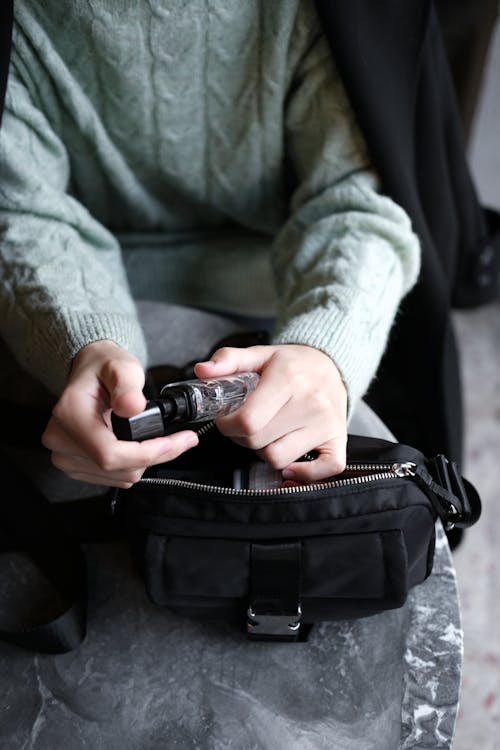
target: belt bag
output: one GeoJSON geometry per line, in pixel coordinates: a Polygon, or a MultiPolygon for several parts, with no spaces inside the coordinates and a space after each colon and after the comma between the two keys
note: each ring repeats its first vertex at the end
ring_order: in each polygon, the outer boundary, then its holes
{"type": "Polygon", "coordinates": [[[472,525],[480,515],[480,500],[473,487],[459,476],[456,466],[441,455],[430,461],[412,447],[372,438],[349,436],[346,472],[328,481],[304,486],[286,482],[278,486],[245,487],[247,477],[262,467],[254,453],[236,445],[210,429],[197,447],[175,461],[155,468],[129,490],[117,492],[116,500],[130,537],[134,558],[153,603],[199,619],[238,622],[252,638],[295,640],[314,622],[362,617],[404,605],[409,589],[425,580],[432,572],[436,518],[441,518],[446,528],[472,525]]]}

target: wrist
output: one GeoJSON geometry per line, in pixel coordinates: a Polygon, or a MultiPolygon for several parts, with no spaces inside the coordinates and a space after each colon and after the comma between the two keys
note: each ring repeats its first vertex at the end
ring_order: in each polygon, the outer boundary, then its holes
{"type": "Polygon", "coordinates": [[[94,368],[100,365],[106,360],[120,358],[129,358],[136,361],[136,358],[125,349],[111,340],[103,339],[88,344],[81,348],[74,357],[70,369],[70,376],[87,367],[94,368]]]}
{"type": "Polygon", "coordinates": [[[347,400],[348,392],[347,387],[341,372],[332,356],[316,346],[309,344],[296,344],[295,346],[308,352],[314,352],[316,355],[315,359],[325,367],[329,373],[334,379],[345,395],[347,400]]]}

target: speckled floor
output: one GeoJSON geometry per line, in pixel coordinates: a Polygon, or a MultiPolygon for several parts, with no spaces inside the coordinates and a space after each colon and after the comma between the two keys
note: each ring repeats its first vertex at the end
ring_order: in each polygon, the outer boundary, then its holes
{"type": "MultiPolygon", "coordinates": [[[[461,348],[466,410],[466,458],[464,472],[477,486],[483,499],[483,516],[478,525],[468,532],[462,545],[455,553],[465,632],[465,652],[461,706],[457,725],[454,750],[500,750],[500,486],[499,477],[500,449],[500,300],[488,307],[456,314],[456,326],[461,348]]],[[[500,210],[500,23],[490,53],[489,67],[470,151],[471,164],[482,199],[487,204],[500,210]]]]}

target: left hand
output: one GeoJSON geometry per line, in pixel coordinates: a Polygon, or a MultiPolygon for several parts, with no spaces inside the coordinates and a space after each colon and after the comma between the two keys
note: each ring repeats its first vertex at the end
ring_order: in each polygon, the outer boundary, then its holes
{"type": "Polygon", "coordinates": [[[197,363],[195,373],[199,378],[221,377],[239,372],[254,371],[262,375],[257,388],[236,412],[217,420],[217,426],[222,433],[239,444],[252,449],[275,468],[283,471],[283,476],[301,482],[317,481],[341,472],[345,469],[347,433],[347,393],[338,369],[330,357],[319,350],[305,345],[284,344],[250,347],[245,349],[225,347],[216,351],[209,362],[197,363]],[[314,461],[297,461],[304,453],[315,450],[320,454],[314,461]]]}

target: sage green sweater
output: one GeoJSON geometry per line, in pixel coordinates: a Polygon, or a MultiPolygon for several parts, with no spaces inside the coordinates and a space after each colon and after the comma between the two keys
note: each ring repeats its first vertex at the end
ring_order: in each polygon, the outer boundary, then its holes
{"type": "Polygon", "coordinates": [[[252,315],[277,315],[275,342],[310,344],[328,353],[336,362],[348,387],[351,406],[363,394],[375,372],[401,298],[418,277],[419,247],[405,212],[381,192],[310,0],[16,0],[13,52],[0,145],[0,331],[21,364],[56,394],[63,388],[72,358],[83,345],[103,338],[114,340],[147,362],[144,342],[132,298],[156,299],[252,315]]]}

